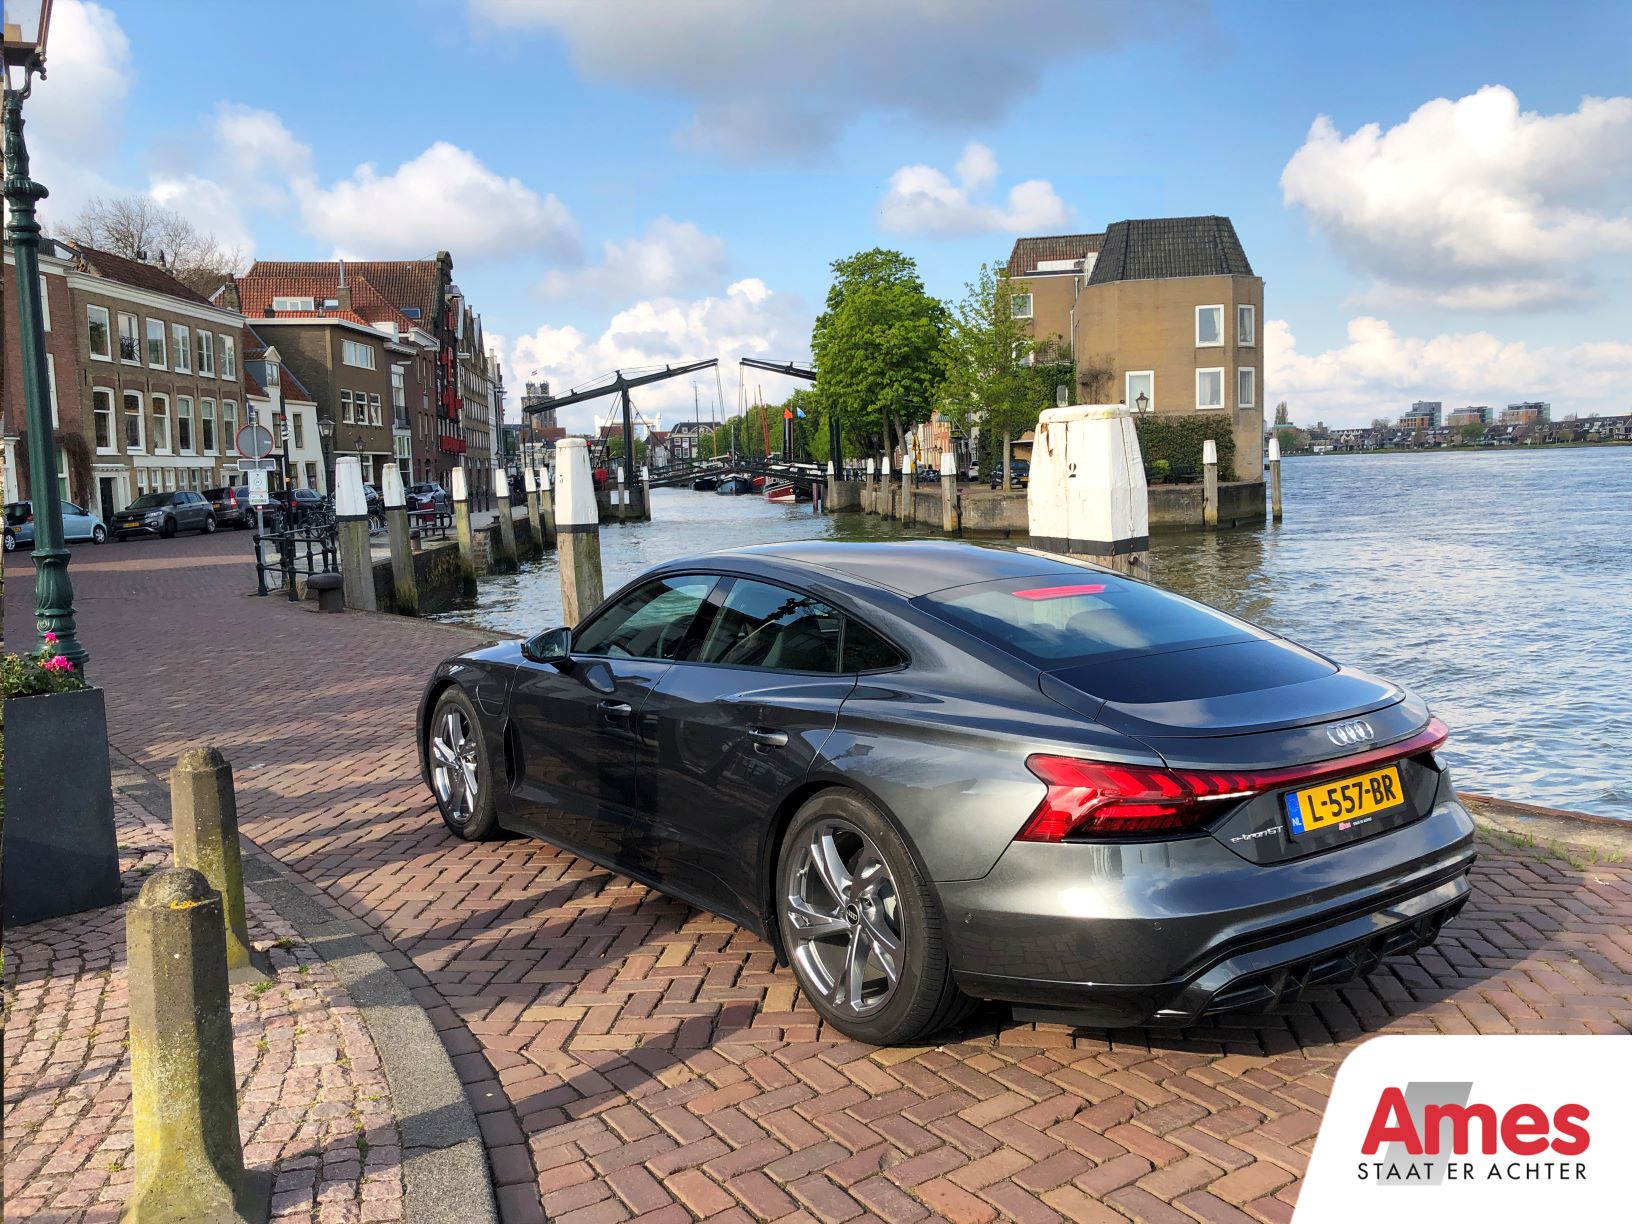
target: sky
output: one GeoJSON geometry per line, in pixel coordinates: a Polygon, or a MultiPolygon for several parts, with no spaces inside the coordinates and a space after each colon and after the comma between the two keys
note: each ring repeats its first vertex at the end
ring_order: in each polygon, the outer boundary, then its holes
{"type": "MultiPolygon", "coordinates": [[[[1218,213],[1230,217],[1265,288],[1265,402],[1287,401],[1294,422],[1357,426],[1429,398],[1453,407],[1547,398],[1558,416],[1632,410],[1632,5],[1208,3],[1204,0],[838,0],[801,4],[764,0],[282,0],[274,7],[207,0],[56,0],[47,70],[27,108],[35,176],[52,191],[42,210],[47,227],[71,219],[91,197],[149,193],[252,258],[421,258],[444,248],[504,367],[513,418],[523,382],[547,378],[556,394],[615,369],[719,356],[723,374],[654,385],[636,403],[666,424],[737,400],[738,356],[803,361],[835,259],[882,244],[913,256],[931,293],[951,299],[1023,234],[1098,231],[1117,219],[1218,213]]],[[[792,389],[779,375],[749,375],[770,401],[792,389]]],[[[563,414],[575,431],[590,427],[590,405],[563,414]]]]}

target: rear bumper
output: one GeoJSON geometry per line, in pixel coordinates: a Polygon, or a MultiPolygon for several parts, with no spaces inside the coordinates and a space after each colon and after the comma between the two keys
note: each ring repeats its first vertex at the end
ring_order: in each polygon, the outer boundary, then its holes
{"type": "Polygon", "coordinates": [[[1129,846],[1068,846],[1016,843],[983,880],[940,884],[956,981],[968,994],[1041,1008],[1069,1010],[1078,1022],[1098,1025],[1185,1024],[1211,1012],[1275,1004],[1312,985],[1336,982],[1370,970],[1382,957],[1412,951],[1432,941],[1466,901],[1473,850],[1471,817],[1450,797],[1414,824],[1318,856],[1270,866],[1248,864],[1210,838],[1129,846]]]}

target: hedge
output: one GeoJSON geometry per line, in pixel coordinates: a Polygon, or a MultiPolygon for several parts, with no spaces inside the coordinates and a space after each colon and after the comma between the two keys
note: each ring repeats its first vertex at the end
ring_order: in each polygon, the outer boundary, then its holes
{"type": "Polygon", "coordinates": [[[1144,462],[1148,467],[1163,459],[1174,467],[1188,466],[1199,475],[1202,468],[1203,441],[1210,438],[1216,442],[1221,479],[1232,479],[1234,445],[1231,420],[1225,416],[1149,414],[1135,417],[1144,462]]]}

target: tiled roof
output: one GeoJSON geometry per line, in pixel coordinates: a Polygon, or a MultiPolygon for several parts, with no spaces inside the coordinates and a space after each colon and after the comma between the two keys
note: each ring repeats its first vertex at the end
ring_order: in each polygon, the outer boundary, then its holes
{"type": "Polygon", "coordinates": [[[134,287],[199,304],[210,305],[209,299],[186,286],[169,273],[159,267],[122,257],[81,244],[69,242],[70,246],[88,270],[101,277],[134,287]]]}
{"type": "Polygon", "coordinates": [[[372,327],[375,322],[391,322],[399,334],[412,326],[412,322],[364,276],[348,263],[345,268],[346,284],[351,293],[352,309],[269,312],[275,297],[309,297],[317,304],[338,298],[342,268],[338,263],[298,265],[310,271],[282,272],[263,262],[259,262],[236,281],[242,310],[249,318],[338,318],[372,327]]]}
{"type": "MultiPolygon", "coordinates": [[[[412,306],[421,312],[420,325],[428,329],[434,327],[441,285],[441,262],[434,258],[426,260],[398,261],[345,261],[348,281],[355,275],[364,278],[387,300],[399,308],[412,306]]],[[[248,275],[263,274],[283,277],[322,276],[337,280],[339,264],[333,261],[256,261],[248,275]]]]}
{"type": "Polygon", "coordinates": [[[1220,275],[1254,275],[1231,221],[1224,216],[1130,220],[1114,223],[1107,228],[1105,241],[1087,282],[1091,285],[1121,281],[1220,275]]]}
{"type": "Polygon", "coordinates": [[[1055,260],[1078,260],[1088,254],[1100,251],[1106,236],[1102,233],[1024,237],[1016,240],[1008,262],[1007,272],[1010,277],[1019,277],[1035,271],[1040,262],[1055,260]]]}

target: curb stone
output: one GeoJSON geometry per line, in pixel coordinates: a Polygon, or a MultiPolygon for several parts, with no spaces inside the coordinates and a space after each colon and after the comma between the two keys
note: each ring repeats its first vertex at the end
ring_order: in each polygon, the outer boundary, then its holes
{"type": "MultiPolygon", "coordinates": [[[[348,918],[341,918],[291,876],[288,869],[247,837],[240,838],[249,852],[244,861],[244,880],[329,965],[358,1008],[376,1048],[389,1087],[401,1137],[405,1218],[412,1224],[499,1224],[481,1133],[476,1118],[443,1043],[422,1008],[382,957],[367,946],[365,931],[348,918]]],[[[113,785],[144,808],[169,823],[169,802],[164,788],[150,773],[113,748],[113,785]]]]}

